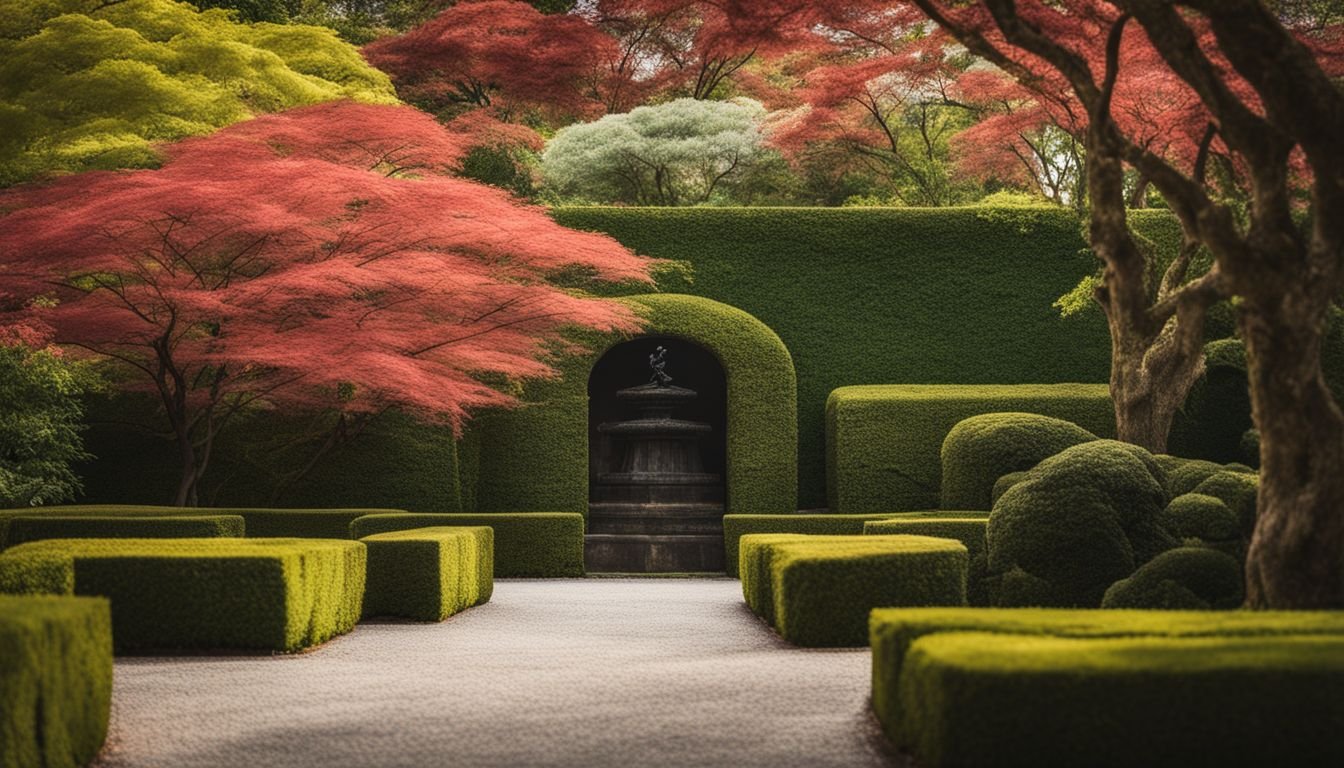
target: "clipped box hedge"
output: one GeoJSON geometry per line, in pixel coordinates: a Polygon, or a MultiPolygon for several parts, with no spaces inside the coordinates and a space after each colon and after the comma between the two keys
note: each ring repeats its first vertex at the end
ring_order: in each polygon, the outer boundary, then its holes
{"type": "Polygon", "coordinates": [[[487,526],[494,531],[494,575],[498,578],[523,577],[576,577],[584,575],[584,519],[579,513],[538,512],[534,513],[447,514],[378,514],[361,517],[350,523],[350,535],[359,539],[378,533],[442,526],[487,526]]]}
{"type": "Polygon", "coordinates": [[[301,650],[351,630],[360,618],[366,571],[366,551],[363,543],[328,539],[71,539],[39,541],[13,547],[0,555],[0,592],[27,594],[70,594],[103,596],[111,600],[115,646],[119,651],[168,648],[301,650]]]}
{"type": "Polygon", "coordinates": [[[357,518],[372,514],[403,512],[395,509],[320,509],[180,507],[147,505],[95,505],[58,506],[0,511],[0,547],[5,545],[9,520],[15,517],[53,516],[140,517],[170,517],[222,515],[236,515],[244,518],[247,537],[257,538],[349,538],[349,524],[357,518]]]}
{"type": "Polygon", "coordinates": [[[1262,637],[1292,635],[1344,635],[1344,611],[1308,612],[1117,610],[1020,608],[1010,609],[893,608],[874,610],[870,618],[870,642],[872,650],[872,699],[874,710],[889,738],[905,747],[910,728],[902,723],[903,712],[896,694],[910,647],[923,636],[947,632],[966,632],[1087,638],[1150,636],[1179,638],[1190,637],[1262,637]]]}
{"type": "Polygon", "coordinates": [[[832,512],[854,514],[939,507],[942,470],[940,454],[945,438],[958,422],[975,415],[1003,412],[1036,413],[1069,421],[1101,437],[1115,435],[1114,414],[1107,384],[1022,384],[1014,385],[898,385],[846,386],[834,390],[826,402],[825,418],[828,503],[832,512]]]}
{"type": "Polygon", "coordinates": [[[47,539],[92,538],[242,538],[245,534],[245,522],[243,517],[236,515],[209,515],[165,517],[70,516],[42,515],[29,517],[14,517],[9,520],[7,541],[10,546],[47,539]]]}
{"type": "Polygon", "coordinates": [[[744,596],[750,596],[749,604],[762,605],[767,594],[774,607],[767,617],[786,640],[804,646],[862,646],[868,641],[868,614],[875,607],[889,606],[965,605],[966,594],[967,549],[954,540],[917,536],[822,536],[759,534],[744,538],[742,556],[744,596]]]}
{"type": "Polygon", "coordinates": [[[988,525],[988,514],[972,516],[921,517],[913,516],[904,516],[865,522],[863,530],[864,535],[911,535],[950,539],[961,542],[968,551],[967,602],[971,605],[986,605],[988,598],[983,580],[987,577],[987,552],[986,533],[988,525]]]}
{"type": "Polygon", "coordinates": [[[86,765],[95,757],[106,738],[109,720],[113,671],[111,614],[107,600],[87,597],[0,596],[0,766],[7,768],[62,768],[86,765]]]}
{"type": "Polygon", "coordinates": [[[730,514],[723,517],[727,576],[738,577],[740,540],[744,535],[764,533],[785,533],[831,535],[862,535],[865,531],[865,524],[871,521],[895,518],[918,517],[988,517],[988,512],[971,512],[936,510],[928,510],[916,512],[896,512],[861,514],[730,514]]]}
{"type": "Polygon", "coordinates": [[[1185,766],[1344,765],[1344,637],[1139,637],[1087,639],[981,633],[944,633],[922,638],[912,645],[898,687],[903,710],[910,712],[910,743],[921,765],[929,767],[988,765],[1057,766],[1185,766]]]}
{"type": "Polygon", "coordinates": [[[395,616],[426,621],[440,621],[469,607],[488,602],[493,592],[493,530],[488,527],[431,527],[375,534],[361,538],[368,551],[368,574],[363,609],[363,617],[395,616]]]}

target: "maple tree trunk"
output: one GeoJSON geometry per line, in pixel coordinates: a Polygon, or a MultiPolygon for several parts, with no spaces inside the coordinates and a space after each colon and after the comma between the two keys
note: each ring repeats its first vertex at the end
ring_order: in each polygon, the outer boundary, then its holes
{"type": "Polygon", "coordinates": [[[1344,417],[1325,383],[1320,358],[1325,310],[1320,300],[1284,285],[1278,295],[1267,294],[1246,304],[1241,326],[1247,342],[1253,410],[1260,435],[1261,463],[1258,517],[1247,560],[1247,606],[1252,608],[1301,609],[1344,608],[1344,417]]]}
{"type": "Polygon", "coordinates": [[[1116,418],[1117,439],[1137,445],[1157,454],[1166,453],[1168,437],[1174,420],[1192,387],[1204,372],[1203,351],[1181,350],[1174,327],[1169,327],[1155,339],[1145,339],[1127,328],[1116,327],[1116,323],[1111,323],[1112,357],[1110,387],[1116,418]]]}

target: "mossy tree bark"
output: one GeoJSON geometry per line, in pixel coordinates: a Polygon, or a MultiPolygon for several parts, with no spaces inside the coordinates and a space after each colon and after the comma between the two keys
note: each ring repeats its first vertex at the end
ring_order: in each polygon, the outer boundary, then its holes
{"type": "MultiPolygon", "coordinates": [[[[1259,514],[1247,561],[1247,605],[1254,608],[1344,608],[1344,417],[1323,381],[1320,348],[1329,309],[1344,289],[1344,130],[1344,93],[1325,73],[1315,54],[1260,0],[1108,0],[1117,13],[1107,40],[1105,76],[1098,82],[1088,59],[1018,13],[1014,0],[981,0],[992,26],[945,1],[915,0],[919,7],[966,46],[1033,88],[1043,89],[1042,70],[1060,74],[1088,113],[1089,186],[1092,244],[1107,266],[1098,297],[1107,309],[1115,350],[1117,412],[1123,435],[1143,435],[1166,406],[1158,396],[1162,370],[1181,381],[1191,370],[1179,354],[1164,361],[1168,323],[1176,352],[1189,343],[1211,295],[1241,297],[1241,326],[1247,345],[1253,414],[1262,439],[1259,514]],[[1246,172],[1251,202],[1245,220],[1204,183],[1198,159],[1191,174],[1123,134],[1110,117],[1110,99],[1120,64],[1119,49],[1124,27],[1136,20],[1169,69],[1196,93],[1209,115],[1210,132],[1246,172]],[[1216,262],[1209,272],[1146,304],[1146,277],[1126,226],[1120,177],[1126,163],[1158,189],[1182,223],[1188,246],[1208,247],[1216,262]],[[1310,228],[1305,231],[1294,217],[1294,203],[1303,192],[1311,196],[1310,228]],[[1234,76],[1210,60],[1213,48],[1236,71],[1234,76]],[[1310,172],[1293,173],[1295,152],[1310,172]],[[1254,103],[1247,101],[1243,84],[1254,90],[1254,103]]],[[[1061,3],[1066,16],[1074,3],[1061,3]]]]}

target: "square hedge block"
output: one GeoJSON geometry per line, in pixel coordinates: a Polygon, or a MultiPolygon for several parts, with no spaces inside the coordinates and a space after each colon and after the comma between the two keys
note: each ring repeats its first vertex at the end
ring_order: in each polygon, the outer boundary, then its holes
{"type": "Polygon", "coordinates": [[[0,593],[97,595],[111,600],[113,635],[117,651],[148,649],[264,649],[296,652],[351,630],[360,617],[365,584],[366,550],[362,543],[345,540],[307,539],[70,539],[38,541],[14,547],[0,554],[0,593]]]}
{"type": "Polygon", "coordinates": [[[888,737],[901,746],[908,746],[909,726],[896,693],[910,647],[920,638],[946,632],[967,632],[1078,638],[1155,637],[1268,637],[1290,635],[1344,636],[1344,611],[1186,611],[1017,608],[1011,609],[977,608],[892,608],[875,610],[870,617],[870,642],[872,650],[872,698],[874,710],[888,737]]]}
{"type": "Polygon", "coordinates": [[[985,605],[989,600],[983,581],[987,576],[987,552],[986,533],[988,522],[988,513],[973,516],[921,517],[898,517],[865,522],[863,533],[867,535],[917,535],[958,540],[967,547],[969,558],[967,580],[967,600],[970,605],[985,605]]]}
{"type": "Polygon", "coordinates": [[[494,537],[494,575],[498,578],[523,577],[576,577],[584,575],[584,519],[580,513],[537,512],[533,513],[422,513],[379,514],[360,517],[350,524],[350,534],[359,540],[372,534],[429,527],[450,526],[484,526],[492,529],[494,537]]]}
{"type": "Polygon", "coordinates": [[[850,386],[835,389],[827,400],[825,418],[828,503],[833,513],[855,514],[939,507],[942,469],[940,455],[945,437],[957,423],[970,416],[999,412],[1035,413],[1071,421],[1103,438],[1115,435],[1114,412],[1107,384],[1008,384],[1000,385],[896,385],[850,386]]]}
{"type": "Polygon", "coordinates": [[[861,646],[867,643],[869,611],[885,606],[965,605],[967,550],[959,541],[917,536],[812,536],[792,534],[755,534],[743,540],[742,562],[744,595],[749,605],[771,623],[786,640],[804,646],[861,646]]]}
{"type": "Polygon", "coordinates": [[[0,596],[0,766],[7,768],[72,768],[90,763],[104,743],[108,730],[112,682],[112,623],[108,601],[95,597],[0,596]]]}
{"type": "Polygon", "coordinates": [[[487,527],[431,527],[369,535],[361,539],[368,549],[368,575],[363,612],[364,617],[395,616],[426,621],[440,621],[465,609],[488,601],[493,591],[493,530],[487,527]]]}
{"type": "Polygon", "coordinates": [[[1224,637],[1121,637],[1089,639],[991,633],[951,633],[924,636],[912,645],[897,687],[915,756],[927,768],[982,765],[1062,766],[1183,766],[1344,765],[1344,636],[1224,637]]]}
{"type": "Polygon", "coordinates": [[[115,516],[70,516],[42,515],[29,517],[14,517],[9,520],[8,541],[10,546],[47,539],[90,538],[242,538],[245,534],[244,518],[237,515],[208,515],[169,517],[115,516]]]}

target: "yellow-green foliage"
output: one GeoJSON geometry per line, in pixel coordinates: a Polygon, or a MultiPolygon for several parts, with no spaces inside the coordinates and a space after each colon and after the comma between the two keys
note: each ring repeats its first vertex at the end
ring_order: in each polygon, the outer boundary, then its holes
{"type": "Polygon", "coordinates": [[[0,553],[0,593],[97,595],[109,598],[113,606],[113,634],[117,650],[177,648],[256,648],[283,651],[297,651],[351,630],[360,617],[366,570],[366,547],[359,542],[322,539],[69,539],[31,542],[0,553]]]}
{"type": "Polygon", "coordinates": [[[298,538],[349,538],[351,521],[364,516],[382,513],[400,513],[394,509],[303,509],[202,507],[192,508],[146,505],[95,505],[46,506],[40,509],[0,510],[0,550],[6,545],[7,530],[11,520],[16,517],[56,516],[71,517],[170,517],[226,515],[243,517],[246,534],[253,538],[293,537],[298,538]]]}
{"type": "Polygon", "coordinates": [[[988,599],[983,581],[987,575],[987,552],[986,543],[987,515],[971,516],[940,516],[936,517],[904,516],[866,522],[863,527],[864,535],[915,535],[959,540],[967,549],[969,558],[967,576],[967,602],[971,605],[985,605],[988,599]]]}
{"type": "Polygon", "coordinates": [[[857,513],[938,507],[942,472],[940,454],[945,439],[958,423],[974,415],[1003,412],[1021,412],[1042,414],[1071,422],[1098,436],[1111,436],[1115,434],[1114,413],[1107,385],[1100,384],[1057,384],[1047,385],[883,385],[841,387],[832,392],[826,403],[826,449],[828,490],[832,512],[857,513]]]}
{"type": "Polygon", "coordinates": [[[152,143],[203,134],[258,113],[344,98],[385,104],[396,101],[389,79],[366,63],[354,47],[339,40],[333,31],[311,26],[235,23],[224,10],[197,11],[193,6],[172,0],[135,0],[106,4],[91,0],[5,0],[0,20],[0,186],[50,172],[154,165],[157,159],[152,143]]]}
{"type": "Polygon", "coordinates": [[[771,601],[773,608],[766,617],[786,640],[805,647],[861,646],[867,642],[869,611],[885,606],[965,605],[968,551],[959,541],[921,536],[821,536],[760,534],[744,537],[741,554],[744,596],[751,596],[749,605],[771,601]]]}
{"type": "Polygon", "coordinates": [[[427,621],[440,621],[467,608],[487,602],[493,592],[493,533],[490,527],[451,527],[441,526],[375,534],[360,539],[368,548],[368,575],[363,610],[364,617],[388,615],[427,621]]]}
{"type": "MultiPolygon", "coordinates": [[[[743,311],[698,296],[653,294],[626,298],[644,318],[646,334],[681,338],[700,345],[718,357],[727,379],[727,503],[729,512],[791,512],[797,509],[798,440],[795,371],[789,352],[770,329],[743,311]]],[[[594,353],[565,361],[562,380],[538,382],[529,389],[526,406],[487,415],[475,426],[474,466],[477,476],[464,481],[464,493],[474,497],[477,508],[503,512],[549,510],[587,512],[589,452],[587,383],[592,368],[603,352],[623,339],[610,336],[589,342],[594,353]]]]}
{"type": "Polygon", "coordinates": [[[888,736],[900,746],[906,746],[909,730],[896,694],[910,646],[918,639],[931,634],[962,631],[1086,638],[1106,638],[1140,636],[1183,637],[1264,636],[1321,634],[1344,635],[1344,612],[1167,611],[1036,609],[875,609],[870,619],[870,639],[873,655],[873,707],[888,736]]]}
{"type": "Polygon", "coordinates": [[[0,596],[0,764],[8,768],[72,768],[89,763],[101,748],[108,730],[112,682],[112,628],[108,600],[96,598],[0,596]]]}
{"type": "Polygon", "coordinates": [[[944,439],[940,454],[942,471],[941,507],[945,509],[988,509],[992,507],[994,486],[1003,475],[1031,469],[1041,461],[1073,445],[1098,439],[1096,435],[1066,420],[1030,413],[989,413],[970,417],[957,423],[944,439]]]}
{"type": "Polygon", "coordinates": [[[575,577],[584,575],[584,519],[579,513],[533,513],[441,514],[377,514],[360,517],[350,524],[350,533],[354,538],[361,539],[374,534],[442,526],[484,526],[493,529],[494,557],[494,575],[500,577],[575,577]]]}
{"type": "Polygon", "coordinates": [[[245,528],[244,518],[236,515],[208,515],[165,517],[72,516],[43,515],[27,517],[14,517],[9,520],[7,546],[13,546],[28,542],[47,539],[92,538],[239,538],[244,536],[245,528]]]}
{"type": "Polygon", "coordinates": [[[918,640],[910,650],[897,688],[909,729],[904,735],[922,766],[1020,765],[1025,766],[1109,766],[1278,765],[1327,766],[1344,764],[1344,637],[1219,637],[1185,638],[1141,637],[1088,639],[973,633],[944,633],[918,640]]]}
{"type": "Polygon", "coordinates": [[[1230,609],[1241,605],[1244,599],[1244,578],[1240,561],[1225,552],[1210,548],[1189,546],[1166,551],[1140,567],[1128,578],[1118,581],[1107,590],[1102,601],[1102,608],[1133,609],[1193,610],[1230,609]]]}

